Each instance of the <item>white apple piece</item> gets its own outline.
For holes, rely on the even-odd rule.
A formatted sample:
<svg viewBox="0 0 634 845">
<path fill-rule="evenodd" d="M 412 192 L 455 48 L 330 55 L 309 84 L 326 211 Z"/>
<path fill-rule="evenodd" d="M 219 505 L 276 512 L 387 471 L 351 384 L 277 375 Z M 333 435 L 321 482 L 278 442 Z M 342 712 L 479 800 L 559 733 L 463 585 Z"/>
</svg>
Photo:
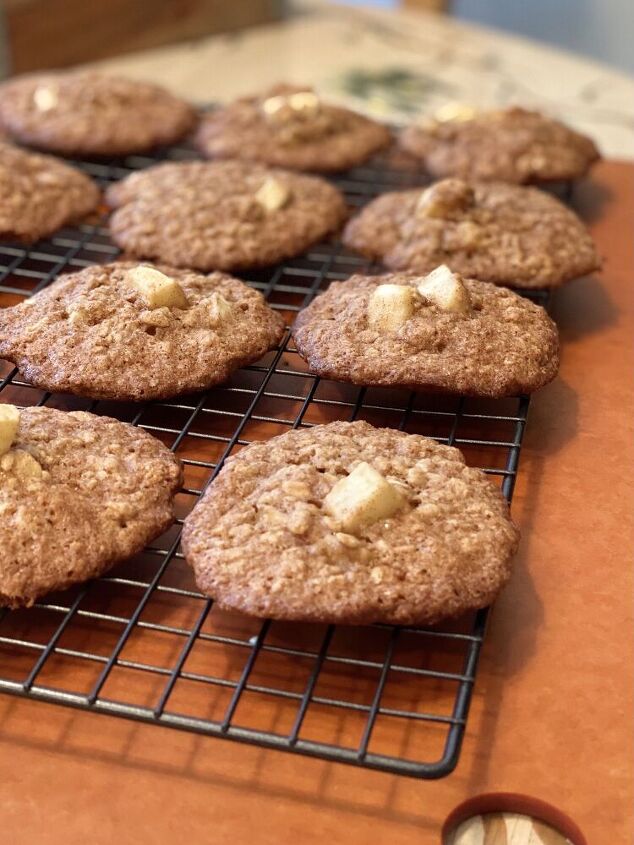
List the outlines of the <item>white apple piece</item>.
<svg viewBox="0 0 634 845">
<path fill-rule="evenodd" d="M 293 119 L 293 112 L 310 116 L 314 116 L 319 112 L 321 107 L 319 98 L 313 91 L 303 91 L 285 95 L 278 95 L 265 99 L 261 106 L 266 118 L 276 121 L 280 120 L 284 121 Z"/>
<path fill-rule="evenodd" d="M 58 100 L 57 91 L 53 88 L 47 85 L 38 85 L 33 92 L 33 101 L 37 110 L 41 112 L 46 112 L 51 110 L 57 106 Z"/>
<path fill-rule="evenodd" d="M 140 265 L 127 271 L 126 277 L 131 286 L 139 292 L 149 309 L 156 309 L 164 307 L 186 309 L 188 304 L 184 291 L 178 282 L 174 279 L 149 266 Z"/>
<path fill-rule="evenodd" d="M 368 303 L 368 323 L 371 328 L 383 333 L 396 332 L 413 314 L 415 309 L 416 291 L 412 288 L 407 286 L 391 284 L 378 285 L 371 296 Z"/>
<path fill-rule="evenodd" d="M 3 455 L 9 451 L 17 435 L 20 416 L 19 410 L 15 405 L 2 404 L 0 407 L 0 455 Z"/>
<path fill-rule="evenodd" d="M 446 179 L 425 189 L 419 196 L 415 211 L 415 215 L 430 218 L 446 218 L 453 219 L 460 216 L 474 205 L 475 199 L 474 189 L 461 179 Z"/>
<path fill-rule="evenodd" d="M 468 292 L 464 284 L 458 275 L 452 272 L 448 266 L 442 264 L 422 279 L 417 288 L 420 295 L 443 311 L 457 313 L 466 313 L 470 311 L 471 304 Z"/>
<path fill-rule="evenodd" d="M 221 323 L 227 320 L 231 316 L 233 309 L 232 304 L 219 293 L 215 292 L 210 296 L 209 303 L 210 312 L 217 323 Z"/>
<path fill-rule="evenodd" d="M 426 189 L 420 194 L 416 207 L 416 214 L 431 218 L 443 216 L 446 210 L 446 204 L 438 199 L 433 187 Z"/>
<path fill-rule="evenodd" d="M 0 458 L 0 469 L 11 473 L 22 479 L 33 479 L 42 478 L 44 471 L 39 463 L 30 453 L 20 449 L 16 449 L 8 452 Z"/>
<path fill-rule="evenodd" d="M 360 462 L 349 475 L 337 482 L 325 498 L 323 504 L 324 510 L 333 517 L 345 532 L 353 533 L 381 519 L 389 518 L 405 505 L 404 495 L 367 462 Z"/>
<path fill-rule="evenodd" d="M 265 99 L 262 104 L 262 109 L 267 117 L 274 117 L 287 103 L 287 98 L 283 96 L 279 95 Z"/>
<path fill-rule="evenodd" d="M 438 109 L 434 114 L 434 120 L 440 123 L 453 122 L 467 122 L 473 120 L 478 114 L 478 110 L 474 107 L 466 104 L 453 102 L 454 103 L 448 103 Z"/>
<path fill-rule="evenodd" d="M 291 94 L 288 98 L 288 103 L 294 111 L 304 112 L 312 115 L 318 113 L 320 108 L 320 101 L 318 96 L 314 92 L 308 91 Z"/>
<path fill-rule="evenodd" d="M 267 211 L 275 211 L 284 207 L 288 202 L 292 193 L 287 186 L 274 177 L 268 177 L 255 194 L 256 201 Z"/>
</svg>

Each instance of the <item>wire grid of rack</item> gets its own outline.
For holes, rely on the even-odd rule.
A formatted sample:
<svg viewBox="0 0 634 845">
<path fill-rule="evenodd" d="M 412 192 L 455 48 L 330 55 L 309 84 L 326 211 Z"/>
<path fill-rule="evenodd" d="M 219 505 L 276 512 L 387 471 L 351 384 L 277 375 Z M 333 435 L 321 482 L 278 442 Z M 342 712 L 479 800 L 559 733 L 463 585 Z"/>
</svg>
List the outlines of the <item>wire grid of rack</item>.
<svg viewBox="0 0 634 845">
<path fill-rule="evenodd" d="M 499 483 L 508 501 L 512 498 L 529 398 L 488 401 L 433 396 L 398 390 L 368 389 L 326 381 L 308 374 L 287 333 L 281 345 L 261 361 L 236 373 L 227 384 L 197 395 L 138 405 L 81 399 L 43 392 L 24 383 L 8 363 L 0 371 L 0 401 L 108 414 L 148 430 L 172 449 L 184 463 L 185 484 L 177 499 L 178 523 L 138 556 L 94 582 L 42 599 L 32 609 L 0 612 L 0 692 L 422 778 L 447 776 L 458 761 L 487 617 L 486 609 L 434 628 L 358 627 L 287 624 L 251 619 L 222 611 L 197 592 L 178 545 L 181 522 L 228 455 L 248 444 L 296 428 L 339 419 L 358 419 L 423 434 L 462 449 L 469 464 L 480 467 Z M 105 217 L 97 222 L 63 230 L 28 249 L 18 245 L 0 245 L 0 304 L 12 304 L 48 285 L 58 274 L 116 258 L 118 250 L 109 240 Z M 329 284 L 355 272 L 377 270 L 333 241 L 318 245 L 300 257 L 264 271 L 240 275 L 292 322 L 293 315 Z M 359 206 L 384 190 L 424 183 L 421 175 L 379 160 L 335 179 L 352 206 Z M 186 147 L 151 157 L 136 156 L 109 162 L 76 162 L 103 185 L 165 158 L 180 160 L 194 156 Z"/>
</svg>

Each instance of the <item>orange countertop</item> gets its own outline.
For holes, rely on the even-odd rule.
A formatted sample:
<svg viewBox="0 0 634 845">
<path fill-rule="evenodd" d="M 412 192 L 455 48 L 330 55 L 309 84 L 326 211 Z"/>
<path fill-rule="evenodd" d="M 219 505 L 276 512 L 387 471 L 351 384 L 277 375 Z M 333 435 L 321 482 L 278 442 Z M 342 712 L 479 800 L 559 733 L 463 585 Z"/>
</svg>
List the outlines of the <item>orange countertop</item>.
<svg viewBox="0 0 634 845">
<path fill-rule="evenodd" d="M 465 799 L 489 792 L 522 793 L 550 803 L 574 819 L 591 845 L 615 845 L 633 841 L 634 753 L 631 718 L 634 702 L 633 536 L 634 490 L 632 483 L 634 411 L 632 369 L 634 339 L 633 276 L 634 165 L 606 162 L 597 167 L 592 181 L 577 188 L 574 201 L 590 225 L 606 262 L 601 276 L 573 283 L 554 295 L 553 314 L 561 329 L 563 353 L 559 379 L 536 395 L 531 406 L 512 512 L 524 535 L 512 582 L 494 608 L 481 662 L 460 763 L 454 773 L 441 781 L 419 781 L 0 695 L 0 821 L 6 845 L 137 843 L 207 845 L 226 843 L 357 843 L 437 845 L 445 816 Z"/>
</svg>

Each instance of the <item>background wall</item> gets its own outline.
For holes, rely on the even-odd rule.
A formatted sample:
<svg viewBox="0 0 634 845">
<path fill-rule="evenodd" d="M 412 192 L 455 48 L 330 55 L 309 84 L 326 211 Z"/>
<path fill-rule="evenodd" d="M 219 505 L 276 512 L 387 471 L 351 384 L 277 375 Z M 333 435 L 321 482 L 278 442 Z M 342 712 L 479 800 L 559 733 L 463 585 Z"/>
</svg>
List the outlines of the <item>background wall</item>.
<svg viewBox="0 0 634 845">
<path fill-rule="evenodd" d="M 634 73 L 634 0 L 450 0 L 453 14 L 461 18 L 504 29 L 523 35 L 552 43 L 617 66 Z"/>
</svg>

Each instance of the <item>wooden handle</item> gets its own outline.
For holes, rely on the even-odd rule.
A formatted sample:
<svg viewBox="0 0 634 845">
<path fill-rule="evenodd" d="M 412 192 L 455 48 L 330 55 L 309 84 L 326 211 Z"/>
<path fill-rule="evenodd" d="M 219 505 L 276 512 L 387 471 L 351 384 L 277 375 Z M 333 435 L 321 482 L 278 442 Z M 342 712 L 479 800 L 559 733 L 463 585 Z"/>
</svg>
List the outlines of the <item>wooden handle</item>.
<svg viewBox="0 0 634 845">
<path fill-rule="evenodd" d="M 481 815 L 476 816 L 461 823 L 447 841 L 445 845 L 570 845 L 569 840 L 550 826 L 526 816 L 507 813 Z"/>
<path fill-rule="evenodd" d="M 402 0 L 402 5 L 409 8 L 438 12 L 447 12 L 448 0 Z"/>
</svg>

